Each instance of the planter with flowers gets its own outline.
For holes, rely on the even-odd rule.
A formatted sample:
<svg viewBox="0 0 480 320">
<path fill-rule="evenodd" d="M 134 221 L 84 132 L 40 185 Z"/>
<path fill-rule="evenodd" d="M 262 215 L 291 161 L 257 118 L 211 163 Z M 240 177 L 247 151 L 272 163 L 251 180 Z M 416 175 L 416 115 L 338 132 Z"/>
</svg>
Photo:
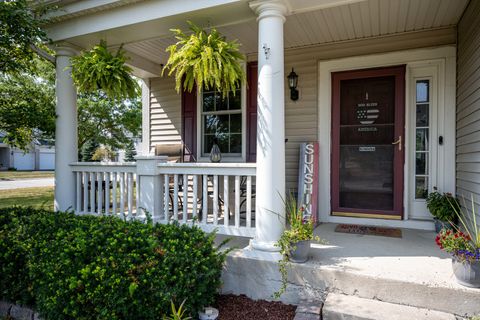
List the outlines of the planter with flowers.
<svg viewBox="0 0 480 320">
<path fill-rule="evenodd" d="M 455 212 L 460 210 L 459 200 L 450 193 L 439 193 L 435 187 L 435 191 L 429 194 L 426 200 L 427 206 L 428 209 L 433 216 L 435 221 L 435 230 L 437 233 L 444 229 L 453 229 L 452 223 L 455 223 L 457 216 Z"/>
<path fill-rule="evenodd" d="M 480 228 L 476 220 L 477 218 L 473 198 L 472 199 L 472 208 L 470 212 L 466 210 L 461 211 L 454 209 L 459 221 L 459 225 L 454 225 L 453 230 L 447 229 L 442 229 L 438 234 L 435 240 L 438 246 L 446 252 L 452 255 L 452 265 L 454 274 L 459 284 L 470 287 L 480 288 Z"/>
<path fill-rule="evenodd" d="M 279 269 L 282 280 L 282 284 L 280 289 L 273 294 L 274 298 L 278 298 L 285 292 L 287 284 L 287 268 L 290 262 L 299 263 L 303 263 L 307 261 L 309 257 L 311 243 L 314 242 L 326 243 L 326 242 L 313 234 L 315 223 L 313 217 L 309 217 L 304 214 L 305 207 L 298 207 L 297 202 L 294 195 L 289 194 L 284 202 L 285 204 L 285 211 L 288 227 L 284 232 L 276 244 L 280 248 L 280 252 L 282 255 L 282 260 L 279 261 Z"/>
</svg>

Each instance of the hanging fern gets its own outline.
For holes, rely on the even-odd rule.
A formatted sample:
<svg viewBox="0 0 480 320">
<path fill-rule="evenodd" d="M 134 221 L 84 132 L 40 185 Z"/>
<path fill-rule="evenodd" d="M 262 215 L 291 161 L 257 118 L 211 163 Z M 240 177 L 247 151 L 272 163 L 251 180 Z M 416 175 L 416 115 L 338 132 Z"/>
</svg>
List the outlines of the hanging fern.
<svg viewBox="0 0 480 320">
<path fill-rule="evenodd" d="M 114 56 L 108 49 L 106 41 L 102 40 L 99 44 L 93 47 L 92 49 L 72 58 L 72 76 L 75 84 L 79 90 L 84 93 L 93 93 L 98 91 L 102 91 L 109 97 L 113 99 L 119 99 L 134 98 L 137 94 L 139 87 L 137 83 L 131 75 L 132 69 L 124 64 L 128 59 L 121 45 Z"/>
<path fill-rule="evenodd" d="M 190 22 L 188 22 L 193 33 L 189 36 L 179 29 L 171 29 L 178 41 L 177 43 L 168 47 L 166 51 L 170 53 L 167 63 L 162 71 L 162 76 L 165 69 L 169 69 L 168 76 L 175 73 L 176 87 L 177 92 L 180 92 L 183 79 L 183 87 L 189 92 L 191 92 L 195 84 L 200 91 L 202 88 L 213 89 L 221 92 L 225 98 L 231 90 L 235 93 L 235 90 L 245 78 L 245 73 L 240 62 L 245 59 L 244 55 L 240 53 L 239 48 L 240 44 L 236 41 L 228 41 L 213 27 L 209 33 Z"/>
</svg>

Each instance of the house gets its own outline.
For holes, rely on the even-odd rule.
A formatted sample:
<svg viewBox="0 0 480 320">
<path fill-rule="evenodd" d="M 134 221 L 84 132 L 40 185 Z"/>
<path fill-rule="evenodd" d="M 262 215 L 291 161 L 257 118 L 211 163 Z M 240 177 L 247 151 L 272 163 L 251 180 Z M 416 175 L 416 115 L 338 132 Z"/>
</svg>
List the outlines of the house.
<svg viewBox="0 0 480 320">
<path fill-rule="evenodd" d="M 262 253 L 277 251 L 275 244 L 286 225 L 279 213 L 283 211 L 282 195 L 298 186 L 299 144 L 317 140 L 319 147 L 318 193 L 318 222 L 349 223 L 426 230 L 433 230 L 433 220 L 426 207 L 425 196 L 435 188 L 469 197 L 473 193 L 477 204 L 480 198 L 480 137 L 479 133 L 480 97 L 480 2 L 464 0 L 256 0 L 110 1 L 57 1 L 61 7 L 48 27 L 48 34 L 57 45 L 57 115 L 56 150 L 63 156 L 56 161 L 55 207 L 58 211 L 73 207 L 80 213 L 118 212 L 131 216 L 145 208 L 159 221 L 177 220 L 187 222 L 195 218 L 205 230 L 218 229 L 220 233 L 252 237 L 251 248 Z M 77 162 L 76 139 L 76 94 L 68 69 L 70 57 L 97 43 L 104 38 L 112 48 L 124 44 L 135 74 L 143 79 L 143 151 L 136 164 L 83 164 Z M 165 48 L 175 42 L 169 28 L 187 28 L 187 19 L 205 27 L 214 26 L 229 39 L 238 39 L 246 56 L 247 82 L 225 101 L 214 92 L 176 92 L 173 78 L 159 75 L 168 58 Z M 170 163 L 163 154 L 154 151 L 162 145 L 183 144 L 183 163 Z M 220 137 L 221 163 L 210 163 L 209 154 L 214 136 Z M 298 77 L 297 87 L 289 88 L 288 75 L 293 71 Z M 121 196 L 120 203 L 104 203 L 112 193 L 116 197 Z M 96 190 L 88 187 L 93 181 L 104 181 Z"/>
<path fill-rule="evenodd" d="M 6 144 L 0 142 L 0 170 L 6 170 L 10 169 L 31 171 L 32 170 L 55 170 L 55 150 L 53 146 L 48 144 L 39 142 L 33 143 L 27 152 L 24 151 L 17 148 L 13 148 Z M 0 141 L 3 137 L 0 132 Z"/>
</svg>

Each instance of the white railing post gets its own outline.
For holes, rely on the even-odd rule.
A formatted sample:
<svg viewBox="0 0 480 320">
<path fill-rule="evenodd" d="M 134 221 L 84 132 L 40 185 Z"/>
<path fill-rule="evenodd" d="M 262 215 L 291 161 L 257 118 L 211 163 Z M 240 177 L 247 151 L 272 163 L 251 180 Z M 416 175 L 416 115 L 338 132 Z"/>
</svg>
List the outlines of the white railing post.
<svg viewBox="0 0 480 320">
<path fill-rule="evenodd" d="M 140 190 L 138 197 L 139 201 L 138 205 L 137 205 L 141 212 L 150 214 L 154 222 L 159 222 L 161 219 L 164 203 L 164 199 L 162 195 L 164 194 L 163 175 L 159 174 L 158 169 L 158 164 L 167 162 L 167 156 L 136 156 L 137 164 L 137 192 Z"/>
</svg>

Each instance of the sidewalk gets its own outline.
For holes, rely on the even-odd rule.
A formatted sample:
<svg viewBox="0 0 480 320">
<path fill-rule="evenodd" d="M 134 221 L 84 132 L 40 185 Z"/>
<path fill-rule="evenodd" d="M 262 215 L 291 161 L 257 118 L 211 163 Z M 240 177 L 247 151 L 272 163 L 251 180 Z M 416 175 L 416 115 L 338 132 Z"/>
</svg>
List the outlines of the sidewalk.
<svg viewBox="0 0 480 320">
<path fill-rule="evenodd" d="M 0 179 L 0 190 L 17 189 L 21 188 L 40 187 L 47 187 L 54 186 L 54 178 L 40 178 L 36 179 L 23 179 L 8 181 L 1 181 Z"/>
</svg>

